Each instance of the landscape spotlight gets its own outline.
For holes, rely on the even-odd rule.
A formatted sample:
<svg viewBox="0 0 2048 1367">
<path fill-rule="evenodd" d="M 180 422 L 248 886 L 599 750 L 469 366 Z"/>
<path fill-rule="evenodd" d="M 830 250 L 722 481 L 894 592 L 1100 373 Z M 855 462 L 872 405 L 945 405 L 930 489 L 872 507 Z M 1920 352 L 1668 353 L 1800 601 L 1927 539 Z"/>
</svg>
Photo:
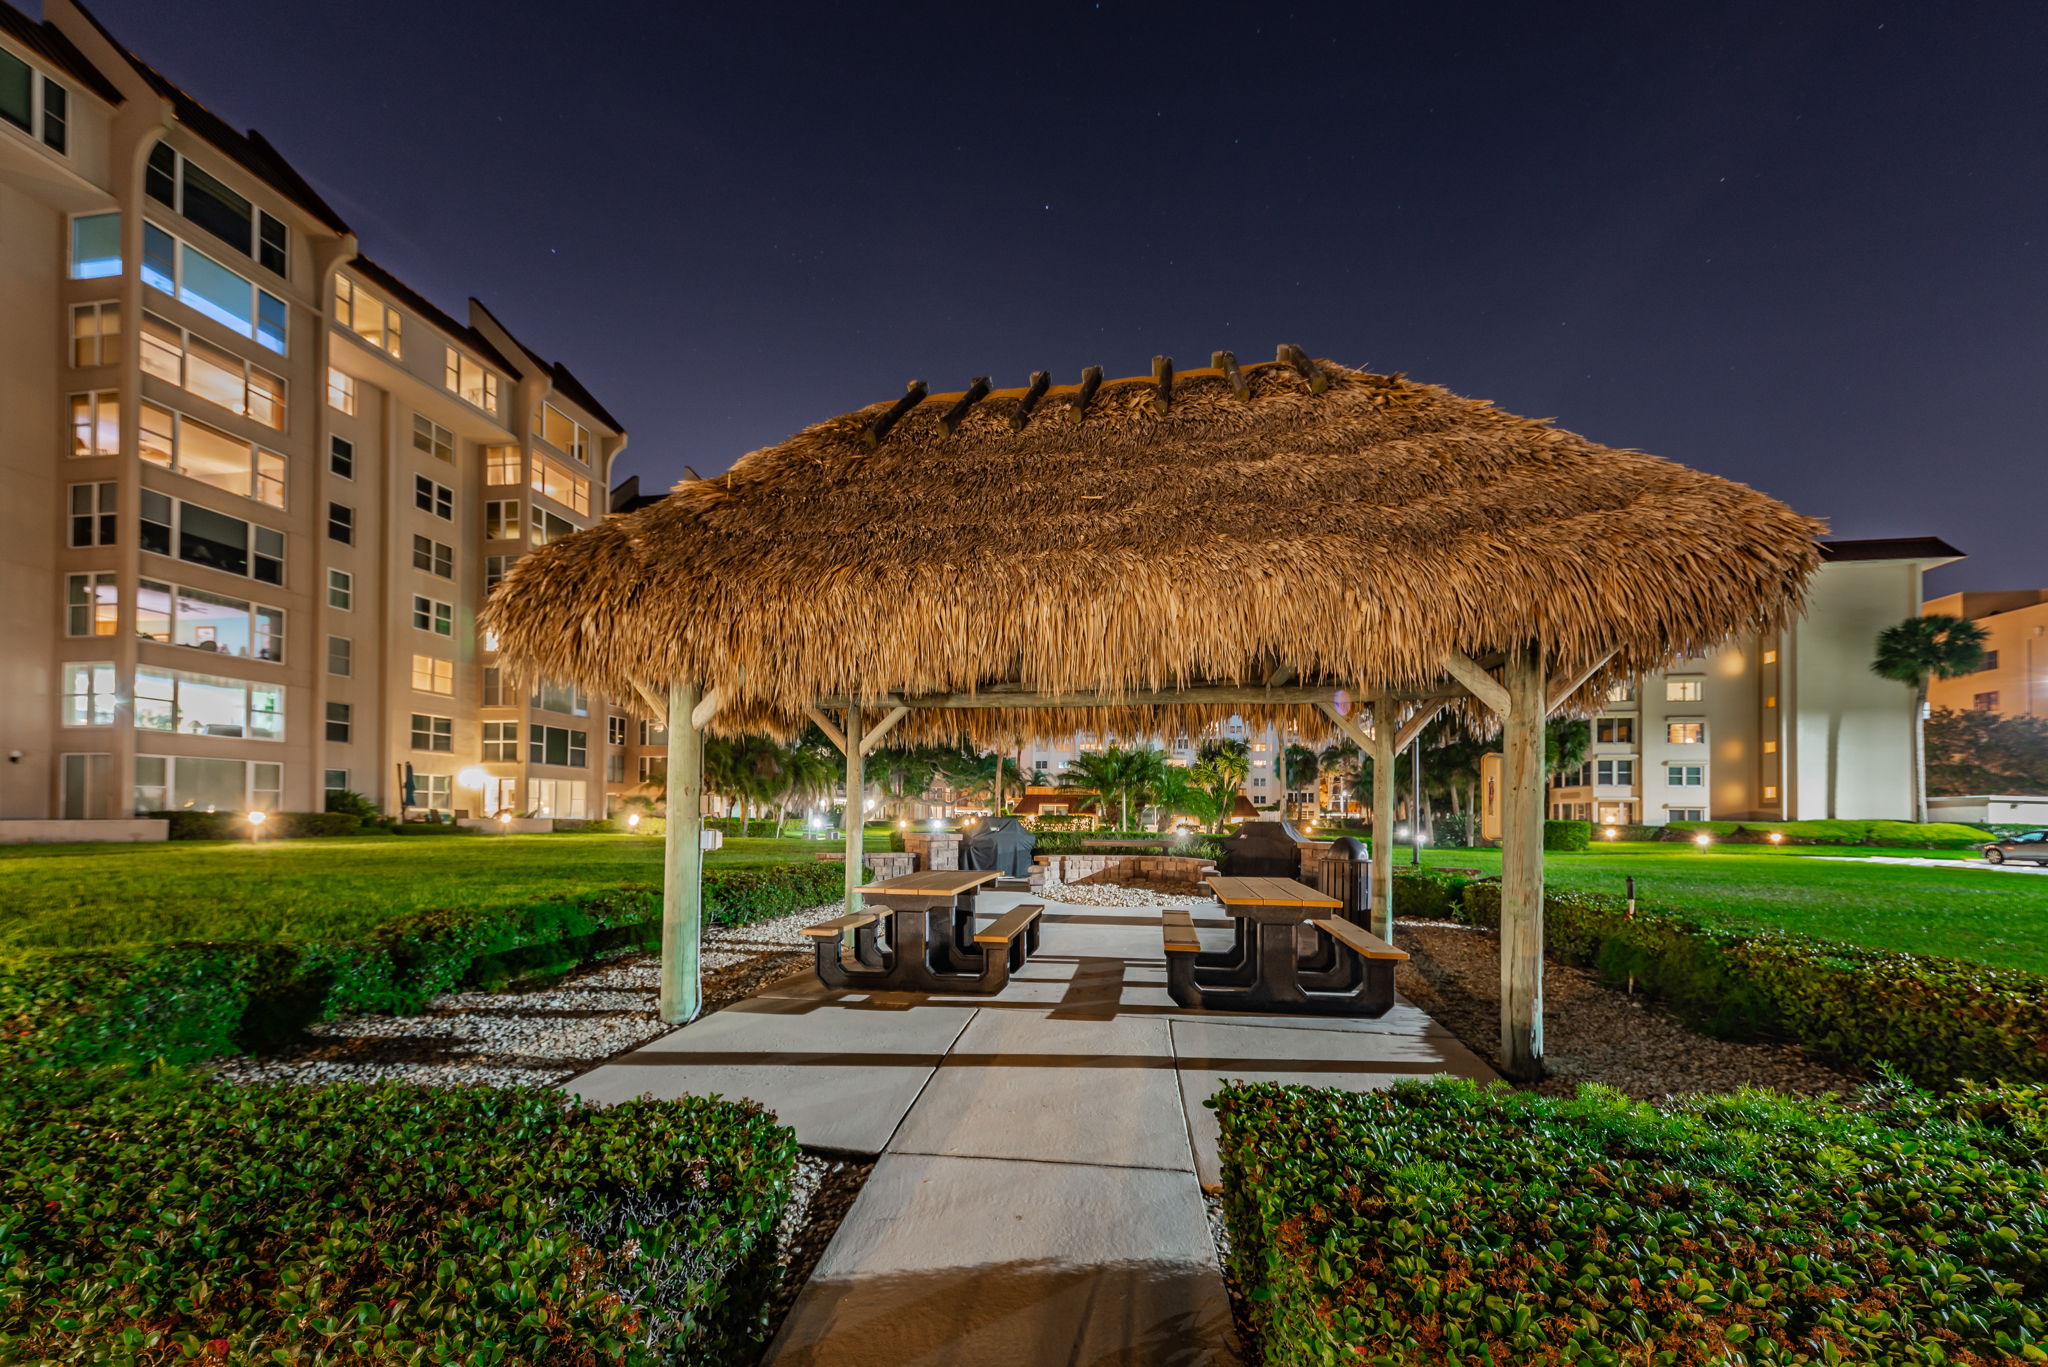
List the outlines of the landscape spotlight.
<svg viewBox="0 0 2048 1367">
<path fill-rule="evenodd" d="M 497 813 L 497 818 L 502 830 L 508 828 L 509 824 L 512 819 L 512 815 L 509 809 L 502 809 Z"/>
<path fill-rule="evenodd" d="M 261 810 L 252 810 L 247 815 L 247 820 L 250 826 L 252 842 L 256 841 L 260 835 L 262 826 L 268 814 Z"/>
<path fill-rule="evenodd" d="M 1712 843 L 1712 837 L 1707 833 L 1703 832 L 1698 834 L 1694 838 L 1694 843 L 1703 849 Z"/>
<path fill-rule="evenodd" d="M 641 817 L 639 812 L 632 812 L 627 817 L 627 823 L 629 830 L 636 830 L 640 823 Z"/>
<path fill-rule="evenodd" d="M 1604 838 L 1611 841 L 1617 839 L 1619 834 L 1618 828 L 1614 826 L 1606 826 L 1603 831 Z"/>
<path fill-rule="evenodd" d="M 910 824 L 907 819 L 899 819 L 899 829 L 907 829 Z"/>
<path fill-rule="evenodd" d="M 1774 832 L 1768 833 L 1768 839 L 1771 844 L 1781 844 L 1785 838 L 1783 832 Z"/>
</svg>

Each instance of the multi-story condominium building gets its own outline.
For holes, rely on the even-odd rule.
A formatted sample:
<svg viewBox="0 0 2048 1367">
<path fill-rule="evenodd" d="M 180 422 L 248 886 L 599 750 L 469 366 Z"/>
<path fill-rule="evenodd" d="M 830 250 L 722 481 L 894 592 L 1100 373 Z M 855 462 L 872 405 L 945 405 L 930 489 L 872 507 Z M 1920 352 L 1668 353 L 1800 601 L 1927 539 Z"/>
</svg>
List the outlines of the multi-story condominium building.
<svg viewBox="0 0 2048 1367">
<path fill-rule="evenodd" d="M 42 24 L 0 2 L 0 446 L 8 496 L 1 507 L 0 818 L 103 820 L 168 808 L 320 809 L 328 791 L 354 789 L 394 812 L 408 805 L 443 812 L 598 815 L 628 729 L 624 713 L 564 687 L 513 691 L 473 626 L 486 592 L 523 551 L 599 519 L 625 430 L 567 370 L 526 347 L 472 299 L 467 323 L 448 315 L 363 255 L 350 228 L 258 133 L 239 134 L 125 49 L 71 0 L 47 0 Z"/>
<path fill-rule="evenodd" d="M 1753 636 L 1616 687 L 1595 719 L 1586 763 L 1553 779 L 1548 799 L 1552 817 L 1616 824 L 1660 825 L 1676 820 L 1911 819 L 1912 692 L 1870 671 L 1880 631 L 1919 612 L 1924 571 L 1960 558 L 1960 552 L 1935 538 L 1825 542 L 1825 561 L 1811 585 L 1806 613 L 1781 633 Z M 1493 815 L 1497 785 L 1489 782 L 1481 829 Z"/>
<path fill-rule="evenodd" d="M 2023 590 L 1962 592 L 1926 601 L 1924 612 L 1970 618 L 1986 631 L 1985 656 L 1980 670 L 1952 679 L 1934 679 L 1929 686 L 1931 708 L 1988 711 L 2004 716 L 2048 717 L 2048 590 Z"/>
</svg>

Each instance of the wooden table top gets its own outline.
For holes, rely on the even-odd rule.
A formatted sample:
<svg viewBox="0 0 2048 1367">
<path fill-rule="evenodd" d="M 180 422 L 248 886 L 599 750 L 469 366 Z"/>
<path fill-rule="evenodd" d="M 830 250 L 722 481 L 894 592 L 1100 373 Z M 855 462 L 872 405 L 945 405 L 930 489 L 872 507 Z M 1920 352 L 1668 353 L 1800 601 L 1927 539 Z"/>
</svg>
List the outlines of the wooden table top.
<svg viewBox="0 0 2048 1367">
<path fill-rule="evenodd" d="M 1342 908 L 1342 902 L 1296 880 L 1270 877 L 1247 877 L 1213 876 L 1206 880 L 1220 902 L 1230 908 L 1245 906 L 1299 907 L 1305 910 Z"/>
<path fill-rule="evenodd" d="M 860 894 L 878 896 L 905 895 L 953 896 L 995 880 L 1001 876 L 997 870 L 957 870 L 933 870 L 903 875 L 858 887 Z"/>
</svg>

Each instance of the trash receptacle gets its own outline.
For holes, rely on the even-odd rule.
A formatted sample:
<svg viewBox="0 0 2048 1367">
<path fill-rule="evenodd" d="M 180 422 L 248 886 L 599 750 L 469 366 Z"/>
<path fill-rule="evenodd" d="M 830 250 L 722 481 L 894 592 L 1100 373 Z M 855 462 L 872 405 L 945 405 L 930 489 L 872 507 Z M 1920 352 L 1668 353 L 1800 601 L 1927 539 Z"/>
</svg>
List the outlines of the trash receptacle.
<svg viewBox="0 0 2048 1367">
<path fill-rule="evenodd" d="M 1356 838 L 1342 837 L 1333 842 L 1321 861 L 1322 892 L 1343 904 L 1342 917 L 1362 927 L 1369 927 L 1371 904 L 1371 863 L 1364 846 Z"/>
</svg>

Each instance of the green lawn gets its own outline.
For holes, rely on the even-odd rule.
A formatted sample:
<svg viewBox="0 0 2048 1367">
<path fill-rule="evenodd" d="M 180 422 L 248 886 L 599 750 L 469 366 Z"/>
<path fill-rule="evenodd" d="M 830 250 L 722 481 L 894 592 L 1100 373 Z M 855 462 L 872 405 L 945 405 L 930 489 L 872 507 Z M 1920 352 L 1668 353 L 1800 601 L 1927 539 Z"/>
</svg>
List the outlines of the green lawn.
<svg viewBox="0 0 2048 1367">
<path fill-rule="evenodd" d="M 1545 861 L 1549 887 L 1622 895 L 1627 877 L 1634 875 L 1641 904 L 1686 912 L 1702 919 L 1742 927 L 1769 926 L 1867 946 L 1949 956 L 2048 973 L 2048 875 L 1995 872 L 1967 866 L 1974 852 L 1867 849 L 1855 847 L 1770 847 L 1719 845 L 1699 849 L 1664 843 L 1619 843 L 1579 853 L 1550 852 Z M 1425 850 L 1425 865 L 1500 871 L 1498 850 Z M 1865 862 L 1872 856 L 1953 859 L 1958 867 L 1936 869 Z M 1403 846 L 1398 857 L 1404 865 L 1410 852 Z"/>
<path fill-rule="evenodd" d="M 188 939 L 251 938 L 285 940 L 347 936 L 407 912 L 428 907 L 496 906 L 633 882 L 660 883 L 663 841 L 651 835 L 562 835 L 327 838 L 267 842 L 0 846 L 0 953 L 27 947 L 71 947 Z M 796 839 L 728 838 L 723 849 L 707 856 L 707 867 L 740 867 L 814 858 L 837 844 Z M 887 832 L 872 828 L 866 837 L 869 850 L 887 848 Z"/>
</svg>

